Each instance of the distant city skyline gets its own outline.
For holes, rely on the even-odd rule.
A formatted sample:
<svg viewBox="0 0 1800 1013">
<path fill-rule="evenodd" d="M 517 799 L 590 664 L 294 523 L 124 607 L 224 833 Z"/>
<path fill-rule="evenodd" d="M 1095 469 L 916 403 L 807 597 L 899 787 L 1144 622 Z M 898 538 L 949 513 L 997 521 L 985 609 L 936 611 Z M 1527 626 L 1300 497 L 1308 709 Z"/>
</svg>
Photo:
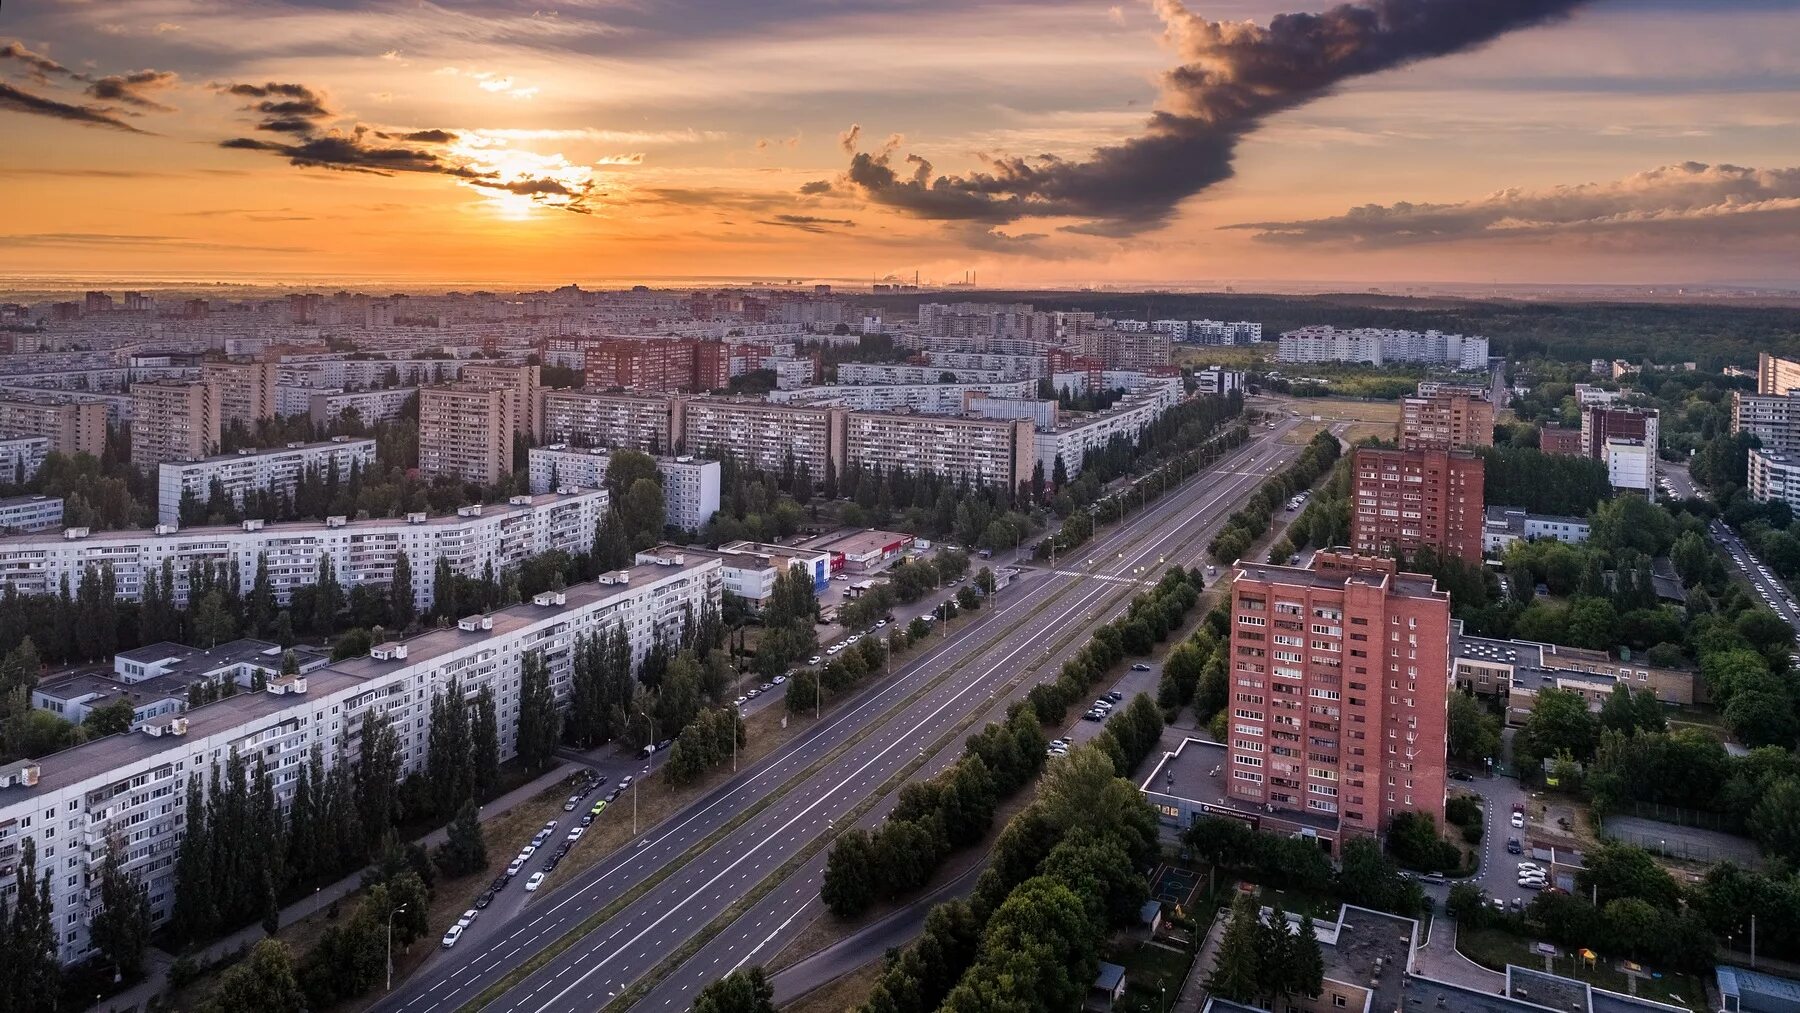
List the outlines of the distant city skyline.
<svg viewBox="0 0 1800 1013">
<path fill-rule="evenodd" d="M 0 240 L 0 285 L 54 281 L 367 279 L 389 285 L 538 286 L 580 279 L 724 284 L 734 280 L 952 280 L 974 271 L 985 288 L 1178 286 L 1283 289 L 1452 285 L 1800 285 L 1800 20 L 1783 0 L 1371 0 L 1309 19 L 1280 16 L 1322 6 L 1269 0 L 1127 3 L 680 2 L 542 9 L 526 2 L 341 4 L 319 0 L 124 0 L 12 7 L 0 39 L 0 181 L 11 198 Z"/>
</svg>

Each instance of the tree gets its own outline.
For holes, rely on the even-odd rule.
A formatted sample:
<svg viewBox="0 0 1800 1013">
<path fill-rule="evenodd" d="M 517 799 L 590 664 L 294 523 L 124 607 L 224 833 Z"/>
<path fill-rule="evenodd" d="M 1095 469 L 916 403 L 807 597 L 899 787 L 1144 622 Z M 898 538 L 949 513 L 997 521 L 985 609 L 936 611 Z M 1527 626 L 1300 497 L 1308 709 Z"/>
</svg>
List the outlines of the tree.
<svg viewBox="0 0 1800 1013">
<path fill-rule="evenodd" d="M 223 972 L 214 991 L 199 1007 L 200 1013 L 239 1013 L 253 1009 L 259 1013 L 300 1013 L 308 1007 L 307 999 L 300 987 L 291 950 L 286 943 L 275 939 L 264 939 L 254 946 L 246 959 Z"/>
<path fill-rule="evenodd" d="M 849 918 L 862 913 L 873 901 L 877 890 L 874 878 L 876 853 L 870 834 L 861 828 L 852 827 L 838 837 L 830 854 L 821 887 L 821 898 L 829 910 L 840 918 Z"/>
<path fill-rule="evenodd" d="M 100 909 L 92 917 L 89 928 L 91 942 L 123 977 L 134 977 L 141 971 L 144 955 L 148 946 L 151 926 L 151 911 L 146 886 L 124 867 L 126 845 L 123 840 L 115 838 L 108 841 L 106 854 L 100 874 Z"/>
<path fill-rule="evenodd" d="M 398 735 L 389 717 L 372 707 L 363 712 L 358 758 L 349 797 L 327 801 L 324 805 L 339 804 L 348 809 L 346 822 L 360 829 L 362 838 L 359 859 L 371 855 L 400 817 L 398 784 L 401 776 Z M 333 771 L 333 775 L 348 774 L 344 769 L 349 765 L 340 763 Z M 436 716 L 434 706 L 433 727 L 435 732 Z"/>
<path fill-rule="evenodd" d="M 14 875 L 14 895 L 9 906 L 0 904 L 0 945 L 4 946 L 5 959 L 0 961 L 0 1003 L 11 1001 L 21 1013 L 53 1013 L 61 990 L 61 968 L 58 952 L 58 939 L 51 897 L 51 870 L 47 869 L 39 877 L 35 841 L 31 836 L 25 836 Z"/>
<path fill-rule="evenodd" d="M 1256 902 L 1247 894 L 1239 894 L 1233 904 L 1231 916 L 1215 957 L 1214 968 L 1204 984 L 1209 993 L 1238 1003 L 1248 1003 L 1260 996 L 1260 971 L 1263 940 Z"/>
<path fill-rule="evenodd" d="M 392 620 L 401 631 L 409 628 L 417 617 L 417 610 L 413 584 L 412 570 L 408 554 L 402 550 L 396 552 L 393 571 L 389 586 L 389 607 Z"/>
<path fill-rule="evenodd" d="M 436 863 L 446 876 L 459 877 L 487 868 L 489 861 L 477 808 L 473 799 L 467 799 L 447 828 L 446 839 L 438 848 L 435 855 Z"/>
<path fill-rule="evenodd" d="M 1748 824 L 1749 831 L 1766 852 L 1783 857 L 1791 863 L 1800 862 L 1800 780 L 1788 778 L 1778 782 L 1768 789 L 1752 811 Z"/>
<path fill-rule="evenodd" d="M 708 985 L 696 996 L 691 1013 L 774 1013 L 773 988 L 761 966 L 754 966 L 746 969 L 735 971 Z"/>
<path fill-rule="evenodd" d="M 130 730 L 135 718 L 135 707 L 130 699 L 122 697 L 91 711 L 84 720 L 83 724 L 89 736 L 96 737 L 123 733 Z"/>
<path fill-rule="evenodd" d="M 541 770 L 553 756 L 560 734 L 561 718 L 549 680 L 549 674 L 541 653 L 535 650 L 525 653 L 521 661 L 521 679 L 520 704 L 517 733 L 517 751 L 521 762 L 527 769 Z"/>
<path fill-rule="evenodd" d="M 483 687 L 477 695 L 471 722 L 473 788 L 477 796 L 486 797 L 498 783 L 500 762 L 496 707 L 491 687 Z"/>
<path fill-rule="evenodd" d="M 1478 764 L 1499 754 L 1501 740 L 1499 719 L 1493 715 L 1472 695 L 1461 692 L 1452 692 L 1448 712 L 1448 732 L 1449 754 L 1454 758 L 1467 763 Z"/>
<path fill-rule="evenodd" d="M 180 939 L 195 940 L 207 936 L 217 922 L 217 912 L 213 899 L 212 874 L 207 815 L 203 792 L 204 776 L 200 769 L 189 773 L 186 786 L 184 833 L 178 847 L 173 925 L 175 933 Z"/>
</svg>

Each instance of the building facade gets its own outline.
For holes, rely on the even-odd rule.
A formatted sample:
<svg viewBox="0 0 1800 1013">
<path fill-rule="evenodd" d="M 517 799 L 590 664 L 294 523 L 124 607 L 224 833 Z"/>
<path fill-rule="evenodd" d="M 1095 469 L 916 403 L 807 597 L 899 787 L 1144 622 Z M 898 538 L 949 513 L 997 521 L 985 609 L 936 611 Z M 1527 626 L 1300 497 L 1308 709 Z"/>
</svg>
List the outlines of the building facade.
<svg viewBox="0 0 1800 1013">
<path fill-rule="evenodd" d="M 277 364 L 270 362 L 248 362 L 208 361 L 201 364 L 201 381 L 219 390 L 221 425 L 239 424 L 250 430 L 258 420 L 277 417 Z"/>
<path fill-rule="evenodd" d="M 51 393 L 29 394 L 15 390 L 0 398 L 0 435 L 7 437 L 42 437 L 49 441 L 48 451 L 68 455 L 85 452 L 99 458 L 105 451 L 109 409 L 105 400 L 74 394 Z"/>
<path fill-rule="evenodd" d="M 176 857 L 186 817 L 182 802 L 190 777 L 218 776 L 232 755 L 260 758 L 272 773 L 283 809 L 291 805 L 298 771 L 314 745 L 322 746 L 328 764 L 357 753 L 363 718 L 370 711 L 390 722 L 398 739 L 402 775 L 421 770 L 426 760 L 429 708 L 453 678 L 467 694 L 489 689 L 495 698 L 501 760 L 515 755 L 522 661 L 533 653 L 545 661 L 559 706 L 569 701 L 573 654 L 579 639 L 622 626 L 639 661 L 659 636 L 678 639 L 683 621 L 720 603 L 722 583 L 718 556 L 664 547 L 639 555 L 634 566 L 603 578 L 406 640 L 379 645 L 369 655 L 271 681 L 260 693 L 246 683 L 238 694 L 174 715 L 159 716 L 126 733 L 98 738 L 39 760 L 27 760 L 0 768 L 0 870 L 10 877 L 28 839 L 35 847 L 40 869 L 54 869 L 52 900 L 61 960 L 73 964 L 94 955 L 87 929 L 100 903 L 91 879 L 113 845 L 127 848 L 125 868 L 146 885 L 154 922 L 165 923 L 174 906 Z"/>
<path fill-rule="evenodd" d="M 436 561 L 442 557 L 459 576 L 479 577 L 490 569 L 497 576 L 537 554 L 556 549 L 575 555 L 591 551 L 596 524 L 605 516 L 609 502 L 604 488 L 515 497 L 504 506 L 467 506 L 453 516 L 429 517 L 420 512 L 401 518 L 351 521 L 337 516 L 324 522 L 267 523 L 250 519 L 239 525 L 191 528 L 183 530 L 93 532 L 72 527 L 59 534 L 0 536 L 0 586 L 11 586 L 22 594 L 55 594 L 66 576 L 73 592 L 91 571 L 110 565 L 120 598 L 140 601 L 146 579 L 160 576 L 165 561 L 173 563 L 177 603 L 187 602 L 187 565 L 226 566 L 236 572 L 243 587 L 253 586 L 260 557 L 266 565 L 277 597 L 285 603 L 294 588 L 316 583 L 322 558 L 330 558 L 338 580 L 347 590 L 361 584 L 384 586 L 392 581 L 397 554 L 405 552 L 411 569 L 415 602 L 423 609 L 433 604 Z"/>
<path fill-rule="evenodd" d="M 156 381 L 132 384 L 131 460 L 139 469 L 149 470 L 165 462 L 193 460 L 206 457 L 216 449 L 221 440 L 221 388 L 196 380 L 192 381 Z"/>
<path fill-rule="evenodd" d="M 1393 560 L 1322 550 L 1308 569 L 1260 564 L 1240 565 L 1232 581 L 1230 772 L 1228 791 L 1233 798 L 1326 820 L 1335 833 L 1381 833 L 1398 812 L 1423 812 L 1439 818 L 1445 799 L 1450 646 L 1450 600 L 1430 576 L 1398 572 Z"/>
<path fill-rule="evenodd" d="M 468 363 L 461 370 L 461 385 L 480 390 L 498 390 L 505 394 L 507 401 L 506 410 L 514 431 L 533 438 L 542 431 L 541 371 L 539 366 L 527 364 L 503 365 Z"/>
<path fill-rule="evenodd" d="M 682 456 L 656 458 L 656 464 L 662 481 L 666 522 L 680 530 L 699 531 L 719 509 L 722 469 L 719 462 Z M 604 489 L 611 456 L 604 448 L 573 448 L 562 443 L 528 450 L 530 486 L 532 492 L 537 493 L 568 485 Z"/>
<path fill-rule="evenodd" d="M 603 393 L 557 389 L 545 391 L 543 399 L 545 439 L 578 447 L 604 447 L 639 450 L 654 455 L 670 453 L 682 436 L 682 398 L 656 394 Z"/>
<path fill-rule="evenodd" d="M 1493 446 L 1494 406 L 1485 396 L 1458 391 L 1439 391 L 1429 395 L 1409 397 L 1403 400 L 1397 436 L 1401 449 L 1456 449 Z"/>
<path fill-rule="evenodd" d="M 471 483 L 491 486 L 513 470 L 513 437 L 516 431 L 512 413 L 517 394 L 503 388 L 460 385 L 422 388 L 420 392 L 419 445 L 419 467 L 422 474 L 447 476 Z"/>
<path fill-rule="evenodd" d="M 1749 433 L 1757 437 L 1763 449 L 1778 454 L 1800 454 L 1800 396 L 1778 395 L 1752 395 L 1734 391 L 1733 398 L 1732 433 Z"/>
<path fill-rule="evenodd" d="M 1531 514 L 1520 508 L 1491 505 L 1486 507 L 1483 538 L 1483 550 L 1490 555 L 1503 555 L 1510 544 L 1522 540 L 1552 539 L 1571 544 L 1578 544 L 1586 541 L 1591 530 L 1587 519 L 1571 516 Z"/>
<path fill-rule="evenodd" d="M 1277 359 L 1282 362 L 1364 362 L 1379 366 L 1388 363 L 1412 362 L 1444 365 L 1464 370 L 1487 369 L 1488 341 L 1485 337 L 1446 334 L 1433 330 L 1423 332 L 1372 328 L 1340 329 L 1327 325 L 1302 328 L 1282 334 L 1278 340 Z"/>
<path fill-rule="evenodd" d="M 366 471 L 376 464 L 376 445 L 374 439 L 337 437 L 325 442 L 291 444 L 284 448 L 268 450 L 248 449 L 195 461 L 161 463 L 158 469 L 158 519 L 161 524 L 179 524 L 182 495 L 191 494 L 203 502 L 208 500 L 215 480 L 235 504 L 242 507 L 247 493 L 257 489 L 292 494 L 303 474 L 314 469 L 323 477 L 334 465 L 339 476 L 347 478 L 353 467 Z"/>
<path fill-rule="evenodd" d="M 43 495 L 29 495 L 17 497 L 0 498 L 0 532 L 38 532 L 58 529 L 62 526 L 64 515 L 64 502 L 62 498 Z"/>
<path fill-rule="evenodd" d="M 1477 564 L 1481 561 L 1484 524 L 1484 460 L 1464 451 L 1432 450 L 1398 450 L 1359 446 L 1353 459 L 1352 546 L 1358 552 L 1385 555 L 1397 550 L 1409 556 L 1427 546 L 1442 554 Z"/>
<path fill-rule="evenodd" d="M 1036 461 L 1035 427 L 1029 419 L 1016 420 L 859 412 L 848 415 L 847 454 L 849 462 L 877 472 L 897 468 L 908 473 L 938 475 L 978 486 L 998 486 L 1010 490 L 1031 479 Z"/>
<path fill-rule="evenodd" d="M 1748 473 L 1747 488 L 1751 496 L 1759 502 L 1784 502 L 1794 508 L 1800 508 L 1800 457 L 1761 449 L 1751 449 L 1748 455 Z"/>
<path fill-rule="evenodd" d="M 683 409 L 681 450 L 715 459 L 729 454 L 742 464 L 762 471 L 781 473 L 787 466 L 804 467 L 814 482 L 822 482 L 829 468 L 842 472 L 845 461 L 847 410 L 835 406 L 807 407 L 736 398 L 698 397 L 687 400 Z"/>
<path fill-rule="evenodd" d="M 1757 375 L 1757 394 L 1762 395 L 1784 396 L 1800 391 L 1800 361 L 1778 357 L 1761 351 L 1758 356 Z"/>
<path fill-rule="evenodd" d="M 42 436 L 20 436 L 16 437 L 0 437 L 0 483 L 18 485 L 29 481 L 37 474 L 50 450 L 50 439 Z"/>
</svg>

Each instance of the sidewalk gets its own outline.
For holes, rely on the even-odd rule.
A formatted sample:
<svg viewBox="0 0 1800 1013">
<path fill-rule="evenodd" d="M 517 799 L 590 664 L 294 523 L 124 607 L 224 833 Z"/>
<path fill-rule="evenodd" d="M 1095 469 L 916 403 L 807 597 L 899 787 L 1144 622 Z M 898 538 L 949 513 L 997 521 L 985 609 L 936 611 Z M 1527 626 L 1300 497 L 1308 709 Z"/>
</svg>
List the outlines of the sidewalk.
<svg viewBox="0 0 1800 1013">
<path fill-rule="evenodd" d="M 92 1007 L 89 1013 L 125 1013 L 146 1009 L 147 1002 L 166 990 L 168 971 L 176 956 L 152 946 L 146 954 L 147 976 L 135 986 Z M 319 888 L 312 895 L 282 909 L 279 922 L 285 926 L 311 915 L 350 894 L 360 886 L 363 870 L 359 868 L 339 881 Z M 529 800 L 571 774 L 579 764 L 565 762 L 550 769 L 535 779 L 483 805 L 484 812 L 499 814 Z M 210 963 L 229 953 L 252 946 L 265 935 L 260 924 L 253 924 L 194 952 L 195 958 Z M 441 827 L 418 840 L 429 849 L 445 838 L 445 829 Z"/>
<path fill-rule="evenodd" d="M 1487 969 L 1464 956 L 1454 948 L 1457 928 L 1453 919 L 1440 916 L 1433 920 L 1428 941 L 1413 952 L 1413 973 L 1443 982 L 1494 994 L 1502 994 L 1505 987 L 1505 974 Z"/>
</svg>

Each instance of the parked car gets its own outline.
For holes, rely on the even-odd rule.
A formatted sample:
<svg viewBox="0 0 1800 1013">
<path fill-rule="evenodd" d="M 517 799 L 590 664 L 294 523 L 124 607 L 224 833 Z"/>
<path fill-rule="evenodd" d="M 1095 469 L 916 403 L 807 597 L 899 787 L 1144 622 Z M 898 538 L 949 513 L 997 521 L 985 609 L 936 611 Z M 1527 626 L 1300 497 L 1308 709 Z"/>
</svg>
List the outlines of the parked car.
<svg viewBox="0 0 1800 1013">
<path fill-rule="evenodd" d="M 734 699 L 734 706 L 741 706 L 747 702 L 748 697 L 744 695 L 740 695 Z"/>
<path fill-rule="evenodd" d="M 772 682 L 765 682 L 759 685 L 758 689 L 763 692 L 767 692 L 773 689 L 775 684 Z"/>
<path fill-rule="evenodd" d="M 442 938 L 441 944 L 443 948 L 448 949 L 454 946 L 464 931 L 463 926 L 459 925 L 452 925 Z"/>
<path fill-rule="evenodd" d="M 1508 839 L 1507 846 L 1507 850 L 1509 854 L 1517 855 L 1522 854 L 1522 845 L 1519 837 L 1513 836 Z"/>
<path fill-rule="evenodd" d="M 1525 818 L 1523 812 L 1514 812 L 1511 817 L 1510 823 L 1513 828 L 1518 829 L 1522 829 L 1525 825 Z"/>
<path fill-rule="evenodd" d="M 785 675 L 776 675 L 772 681 L 772 685 L 780 685 L 785 683 L 788 677 Z"/>
<path fill-rule="evenodd" d="M 475 903 L 477 909 L 485 909 L 491 904 L 496 893 L 492 888 L 482 893 Z"/>
<path fill-rule="evenodd" d="M 1104 715 L 1096 709 L 1090 709 L 1082 715 L 1085 720 L 1097 722 L 1103 720 Z"/>
<path fill-rule="evenodd" d="M 472 908 L 464 911 L 456 923 L 458 927 L 466 929 L 479 915 L 479 910 Z"/>
<path fill-rule="evenodd" d="M 571 843 L 578 841 L 585 831 L 584 827 L 578 826 L 570 830 L 566 838 L 567 841 Z"/>
<path fill-rule="evenodd" d="M 822 660 L 820 656 L 815 655 L 810 657 L 808 660 L 808 664 L 812 665 L 816 665 L 820 664 Z"/>
<path fill-rule="evenodd" d="M 1121 702 L 1123 698 L 1123 693 L 1117 690 L 1114 690 L 1107 693 L 1107 698 L 1115 702 Z"/>
<path fill-rule="evenodd" d="M 540 887 L 547 874 L 541 871 L 532 875 L 528 880 L 525 886 L 526 892 L 534 892 Z"/>
<path fill-rule="evenodd" d="M 517 875 L 523 866 L 526 860 L 525 856 L 519 856 L 510 862 L 506 869 L 505 875 L 508 880 Z"/>
<path fill-rule="evenodd" d="M 748 698 L 755 698 L 761 695 L 761 688 L 753 687 L 747 691 L 745 695 Z"/>
<path fill-rule="evenodd" d="M 564 811 L 573 811 L 579 805 L 582 800 L 582 795 L 574 795 L 565 801 Z"/>
<path fill-rule="evenodd" d="M 1465 782 L 1472 781 L 1474 777 L 1469 772 L 1461 770 L 1454 770 L 1450 775 L 1452 779 Z"/>
<path fill-rule="evenodd" d="M 1130 666 L 1132 671 L 1145 672 L 1152 670 L 1150 665 L 1142 663 L 1135 663 Z"/>
</svg>

